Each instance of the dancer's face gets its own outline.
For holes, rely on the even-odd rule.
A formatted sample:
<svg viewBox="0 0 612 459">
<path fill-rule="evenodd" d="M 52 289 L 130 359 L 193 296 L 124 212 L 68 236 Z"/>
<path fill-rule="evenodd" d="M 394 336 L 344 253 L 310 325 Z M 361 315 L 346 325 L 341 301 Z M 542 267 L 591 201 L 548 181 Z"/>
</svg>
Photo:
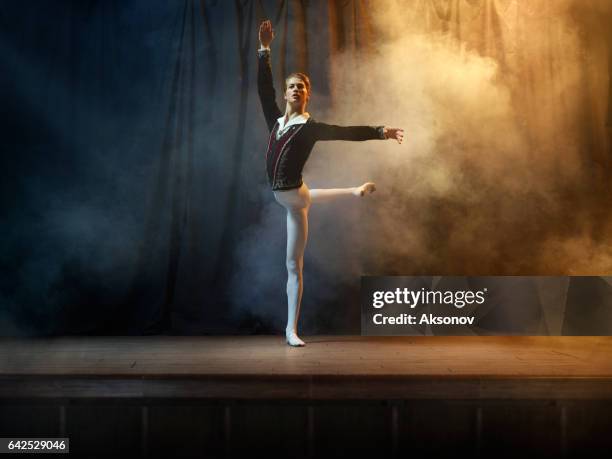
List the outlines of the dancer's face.
<svg viewBox="0 0 612 459">
<path fill-rule="evenodd" d="M 306 86 L 305 82 L 301 79 L 297 77 L 291 77 L 286 80 L 286 89 L 285 93 L 284 98 L 289 104 L 296 106 L 306 106 L 310 95 Z"/>
</svg>

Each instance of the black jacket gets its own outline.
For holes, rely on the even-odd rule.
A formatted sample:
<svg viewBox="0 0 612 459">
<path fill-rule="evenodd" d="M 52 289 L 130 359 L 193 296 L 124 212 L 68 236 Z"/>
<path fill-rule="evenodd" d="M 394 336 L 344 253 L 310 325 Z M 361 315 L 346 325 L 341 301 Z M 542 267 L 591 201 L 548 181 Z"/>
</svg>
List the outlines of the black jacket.
<svg viewBox="0 0 612 459">
<path fill-rule="evenodd" d="M 279 127 L 277 119 L 281 117 L 282 113 L 276 103 L 272 74 L 270 52 L 266 50 L 257 52 L 259 56 L 258 71 L 258 92 L 270 134 L 266 156 L 266 164 L 268 180 L 273 190 L 286 190 L 300 187 L 302 183 L 302 171 L 315 143 L 320 140 L 342 140 L 361 141 L 375 139 L 384 139 L 383 126 L 374 127 L 370 126 L 351 126 L 345 127 L 321 123 L 309 118 L 306 123 L 291 125 L 277 138 Z"/>
</svg>

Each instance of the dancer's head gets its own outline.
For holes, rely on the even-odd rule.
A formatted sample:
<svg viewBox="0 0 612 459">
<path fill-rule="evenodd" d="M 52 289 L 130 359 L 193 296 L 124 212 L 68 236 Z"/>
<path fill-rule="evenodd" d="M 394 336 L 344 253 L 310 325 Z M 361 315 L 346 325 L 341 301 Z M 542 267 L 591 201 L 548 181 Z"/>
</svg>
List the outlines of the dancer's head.
<svg viewBox="0 0 612 459">
<path fill-rule="evenodd" d="M 288 104 L 298 107 L 303 106 L 304 110 L 310 98 L 311 83 L 308 76 L 302 73 L 292 73 L 285 79 L 285 91 L 284 98 Z"/>
</svg>

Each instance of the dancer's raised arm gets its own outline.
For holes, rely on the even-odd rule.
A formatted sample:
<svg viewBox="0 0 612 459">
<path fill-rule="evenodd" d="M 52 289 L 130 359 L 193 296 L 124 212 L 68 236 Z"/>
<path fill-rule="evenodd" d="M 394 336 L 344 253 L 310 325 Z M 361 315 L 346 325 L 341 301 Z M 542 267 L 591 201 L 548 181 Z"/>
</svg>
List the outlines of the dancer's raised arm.
<svg viewBox="0 0 612 459">
<path fill-rule="evenodd" d="M 276 96 L 273 84 L 273 80 L 270 55 L 270 45 L 274 37 L 272 26 L 270 21 L 266 20 L 259 26 L 259 35 L 260 47 L 258 53 L 258 73 L 257 80 L 259 97 L 269 130 L 271 131 L 276 121 L 282 114 L 276 102 Z"/>
</svg>

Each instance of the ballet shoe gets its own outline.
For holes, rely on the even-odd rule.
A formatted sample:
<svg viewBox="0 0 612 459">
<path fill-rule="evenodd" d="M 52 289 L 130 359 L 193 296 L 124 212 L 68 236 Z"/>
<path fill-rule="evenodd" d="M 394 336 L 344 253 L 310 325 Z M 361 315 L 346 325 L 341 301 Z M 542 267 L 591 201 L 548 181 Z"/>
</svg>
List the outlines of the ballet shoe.
<svg viewBox="0 0 612 459">
<path fill-rule="evenodd" d="M 287 333 L 286 336 L 286 341 L 288 345 L 295 347 L 301 347 L 305 346 L 305 342 L 298 337 L 296 333 Z"/>
</svg>

